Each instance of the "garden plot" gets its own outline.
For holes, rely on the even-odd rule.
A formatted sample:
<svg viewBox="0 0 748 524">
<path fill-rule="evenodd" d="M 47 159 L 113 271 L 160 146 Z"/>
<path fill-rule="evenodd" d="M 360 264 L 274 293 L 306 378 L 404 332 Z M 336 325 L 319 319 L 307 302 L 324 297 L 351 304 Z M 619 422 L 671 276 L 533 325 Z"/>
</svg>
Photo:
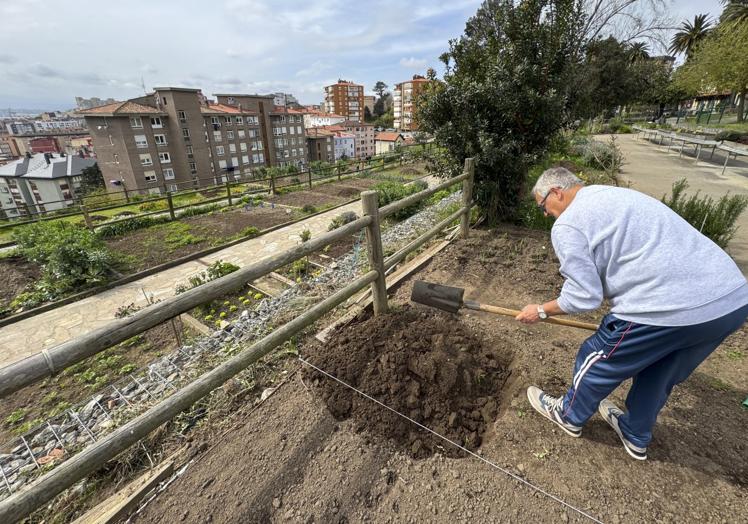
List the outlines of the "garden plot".
<svg viewBox="0 0 748 524">
<path fill-rule="evenodd" d="M 521 326 L 511 319 L 472 311 L 455 316 L 418 306 L 407 306 L 413 278 L 466 287 L 466 298 L 515 308 L 556 295 L 562 283 L 548 234 L 504 226 L 497 230 L 472 231 L 469 241 L 456 240 L 396 291 L 390 301 L 394 313 L 380 319 L 363 318 L 336 333 L 327 347 L 310 340 L 298 344 L 301 357 L 391 406 L 472 447 L 482 457 L 605 522 L 746 521 L 745 490 L 748 485 L 748 457 L 745 452 L 745 417 L 740 405 L 746 394 L 748 328 L 744 327 L 726 341 L 688 381 L 677 387 L 660 417 L 647 462 L 632 461 L 608 425 L 595 414 L 578 440 L 567 436 L 529 408 L 524 391 L 529 384 L 539 385 L 555 395 L 562 394 L 570 379 L 575 352 L 588 333 L 573 328 L 547 325 Z M 135 522 L 276 522 L 286 521 L 317 522 L 345 521 L 398 522 L 446 521 L 517 522 L 586 522 L 581 515 L 540 494 L 473 457 L 458 457 L 446 442 L 438 443 L 415 426 L 396 421 L 393 415 L 304 366 L 302 379 L 288 382 L 254 413 L 236 418 L 235 429 L 226 434 L 221 427 L 222 443 L 192 466 L 136 517 Z M 439 366 L 428 386 L 421 386 L 421 375 L 430 376 L 430 363 L 462 346 L 472 358 L 463 364 L 475 383 L 484 371 L 490 382 L 467 400 L 438 392 Z M 495 408 L 475 416 L 468 408 L 486 399 L 495 401 Z M 612 396 L 622 405 L 626 384 Z M 423 363 L 403 357 L 428 354 Z M 479 443 L 469 441 L 472 431 L 481 437 Z M 431 404 L 431 419 L 423 415 Z"/>
<path fill-rule="evenodd" d="M 266 204 L 262 207 L 256 206 L 188 218 L 135 231 L 106 240 L 108 247 L 123 256 L 128 273 L 133 273 L 189 255 L 243 236 L 258 235 L 262 230 L 300 218 L 301 214 L 285 208 L 272 208 Z"/>
</svg>

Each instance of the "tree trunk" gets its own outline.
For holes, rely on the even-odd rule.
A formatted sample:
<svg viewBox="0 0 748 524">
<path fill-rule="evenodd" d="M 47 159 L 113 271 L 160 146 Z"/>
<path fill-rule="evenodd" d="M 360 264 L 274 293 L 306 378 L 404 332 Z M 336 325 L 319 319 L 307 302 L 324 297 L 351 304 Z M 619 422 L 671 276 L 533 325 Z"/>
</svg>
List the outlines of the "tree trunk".
<svg viewBox="0 0 748 524">
<path fill-rule="evenodd" d="M 744 87 L 739 94 L 739 98 L 737 108 L 737 122 L 739 123 L 744 121 L 744 117 L 745 101 L 746 97 L 748 94 L 748 87 Z"/>
</svg>

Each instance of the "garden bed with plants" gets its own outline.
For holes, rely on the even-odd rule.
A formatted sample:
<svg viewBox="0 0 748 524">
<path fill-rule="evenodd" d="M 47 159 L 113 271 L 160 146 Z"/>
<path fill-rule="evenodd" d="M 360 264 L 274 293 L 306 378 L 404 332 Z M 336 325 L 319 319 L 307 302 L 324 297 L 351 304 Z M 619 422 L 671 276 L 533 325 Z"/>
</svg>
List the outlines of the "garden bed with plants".
<svg viewBox="0 0 748 524">
<path fill-rule="evenodd" d="M 7 256 L 0 259 L 0 294 L 0 311 L 8 310 L 15 297 L 29 286 L 38 280 L 41 272 L 35 264 L 31 263 L 19 256 Z"/>
<path fill-rule="evenodd" d="M 123 270 L 127 273 L 134 273 L 238 238 L 260 234 L 262 230 L 303 217 L 300 212 L 282 208 L 271 208 L 266 204 L 262 207 L 256 206 L 192 217 L 135 231 L 106 240 L 106 245 L 123 259 Z"/>
<path fill-rule="evenodd" d="M 56 416 L 87 397 L 94 394 L 107 385 L 143 366 L 165 353 L 178 347 L 172 323 L 166 322 L 64 370 L 60 373 L 41 382 L 22 389 L 3 399 L 0 403 L 0 444 L 4 445 L 50 418 Z M 196 334 L 191 329 L 176 320 L 175 324 L 183 342 Z M 124 307 L 121 311 L 126 314 L 128 309 Z M 0 450 L 0 453 L 6 453 L 10 450 Z"/>
</svg>

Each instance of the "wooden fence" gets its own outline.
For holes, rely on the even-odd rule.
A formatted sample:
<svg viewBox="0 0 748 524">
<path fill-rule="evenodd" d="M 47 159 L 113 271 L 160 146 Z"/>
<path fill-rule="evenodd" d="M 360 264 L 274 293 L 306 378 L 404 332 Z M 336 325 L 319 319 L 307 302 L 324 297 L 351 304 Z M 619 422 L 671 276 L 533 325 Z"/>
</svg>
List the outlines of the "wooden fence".
<svg viewBox="0 0 748 524">
<path fill-rule="evenodd" d="M 15 522 L 27 516 L 131 446 L 264 356 L 299 333 L 336 307 L 368 286 L 372 289 L 374 313 L 378 315 L 388 311 L 385 272 L 459 217 L 462 237 L 468 237 L 474 175 L 473 158 L 467 158 L 463 174 L 379 209 L 376 192 L 368 191 L 361 193 L 364 216 L 339 228 L 280 253 L 245 267 L 235 272 L 163 301 L 80 337 L 0 369 L 0 398 L 81 361 L 199 305 L 222 296 L 238 286 L 256 279 L 361 230 L 366 230 L 369 271 L 311 308 L 173 394 L 36 480 L 32 485 L 0 502 L 0 522 Z M 381 242 L 380 220 L 459 182 L 462 182 L 462 205 L 459 209 L 385 260 Z"/>
</svg>

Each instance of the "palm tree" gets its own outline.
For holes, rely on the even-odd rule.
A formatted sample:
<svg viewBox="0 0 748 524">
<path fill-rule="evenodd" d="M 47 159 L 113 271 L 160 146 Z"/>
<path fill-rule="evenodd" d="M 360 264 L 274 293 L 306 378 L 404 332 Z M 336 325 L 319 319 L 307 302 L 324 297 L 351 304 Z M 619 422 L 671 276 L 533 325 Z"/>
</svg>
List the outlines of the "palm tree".
<svg viewBox="0 0 748 524">
<path fill-rule="evenodd" d="M 628 51 L 630 59 L 632 63 L 640 61 L 649 58 L 649 50 L 647 44 L 644 42 L 635 42 L 629 46 Z"/>
<path fill-rule="evenodd" d="M 725 7 L 720 18 L 720 22 L 730 22 L 743 23 L 748 22 L 748 0 L 721 0 Z"/>
<path fill-rule="evenodd" d="M 691 56 L 696 47 L 711 31 L 712 22 L 706 14 L 695 15 L 693 24 L 688 21 L 684 21 L 681 26 L 679 31 L 673 35 L 669 49 L 670 53 L 677 54 L 685 52 L 687 60 Z"/>
</svg>

